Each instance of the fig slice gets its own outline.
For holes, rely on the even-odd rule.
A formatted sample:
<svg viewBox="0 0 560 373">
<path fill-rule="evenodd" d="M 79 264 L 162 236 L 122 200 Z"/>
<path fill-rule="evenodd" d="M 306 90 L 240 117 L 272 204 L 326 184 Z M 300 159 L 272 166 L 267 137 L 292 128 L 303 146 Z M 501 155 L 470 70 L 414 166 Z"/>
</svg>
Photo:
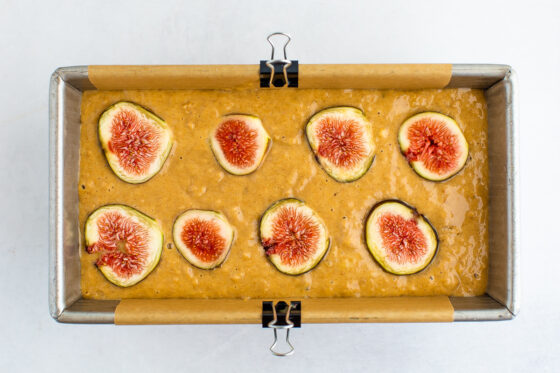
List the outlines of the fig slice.
<svg viewBox="0 0 560 373">
<path fill-rule="evenodd" d="M 454 119 L 442 114 L 433 112 L 424 112 L 415 115 L 406 120 L 399 129 L 398 140 L 401 151 L 415 172 L 425 179 L 433 181 L 443 181 L 450 178 L 459 172 L 465 165 L 469 151 L 467 142 L 461 130 Z"/>
<path fill-rule="evenodd" d="M 271 138 L 264 128 L 260 119 L 257 116 L 236 114 L 222 117 L 219 123 L 213 131 L 210 138 L 211 148 L 215 157 L 220 165 L 229 173 L 235 175 L 246 175 L 255 171 L 260 165 L 264 159 L 271 143 Z"/>
<path fill-rule="evenodd" d="M 145 182 L 159 172 L 169 155 L 172 145 L 172 133 L 165 121 L 142 107 L 133 103 L 121 101 L 114 104 L 105 110 L 100 117 L 98 125 L 99 139 L 109 165 L 118 178 L 126 182 L 135 184 Z"/>
<path fill-rule="evenodd" d="M 366 242 L 370 252 L 383 269 L 390 273 L 398 275 L 404 275 L 416 273 L 427 267 L 434 257 L 439 243 L 437 233 L 430 223 L 424 216 L 419 214 L 416 209 L 399 200 L 387 200 L 379 203 L 374 206 L 366 221 Z"/>
<path fill-rule="evenodd" d="M 173 226 L 173 239 L 175 244 L 179 251 L 192 265 L 201 269 L 213 269 L 221 265 L 226 258 L 231 248 L 234 237 L 234 231 L 227 219 L 222 213 L 213 211 L 203 210 L 188 210 L 177 218 Z"/>
<path fill-rule="evenodd" d="M 290 275 L 300 275 L 316 267 L 325 255 L 330 245 L 330 239 L 324 222 L 317 213 L 300 200 L 288 198 L 276 202 L 269 207 L 262 216 L 260 224 L 260 235 L 261 241 L 269 260 L 280 272 Z"/>
<path fill-rule="evenodd" d="M 373 131 L 372 126 L 361 110 L 351 107 L 334 107 L 317 112 L 309 121 L 306 127 L 306 133 L 307 139 L 320 165 L 331 177 L 340 182 L 350 182 L 361 178 L 369 169 L 373 163 L 375 146 L 373 139 Z"/>
<path fill-rule="evenodd" d="M 128 287 L 134 285 L 149 275 L 159 262 L 163 245 L 163 234 L 160 227 L 156 221 L 131 207 L 120 205 L 106 205 L 94 211 L 88 218 L 85 225 L 85 237 L 86 251 L 90 254 L 98 253 L 97 266 L 105 277 L 114 284 L 123 287 Z"/>
</svg>

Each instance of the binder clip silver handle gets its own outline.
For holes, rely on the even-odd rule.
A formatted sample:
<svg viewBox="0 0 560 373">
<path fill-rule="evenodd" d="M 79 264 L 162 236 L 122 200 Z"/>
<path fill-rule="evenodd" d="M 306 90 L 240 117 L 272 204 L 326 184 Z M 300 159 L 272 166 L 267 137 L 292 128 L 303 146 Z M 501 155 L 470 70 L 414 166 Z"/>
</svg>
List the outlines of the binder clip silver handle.
<svg viewBox="0 0 560 373">
<path fill-rule="evenodd" d="M 273 320 L 269 322 L 267 326 L 270 328 L 273 328 L 274 334 L 274 341 L 270 348 L 271 353 L 277 356 L 288 356 L 293 354 L 295 350 L 289 339 L 290 333 L 290 329 L 294 327 L 294 323 L 290 319 L 290 312 L 293 306 L 290 304 L 286 313 L 285 318 L 285 325 L 278 324 L 278 317 L 275 306 L 272 307 L 273 313 Z M 277 329 L 286 329 L 286 336 L 285 340 L 287 345 L 289 346 L 289 350 L 284 352 L 277 351 L 276 349 L 278 342 L 278 336 Z"/>
<path fill-rule="evenodd" d="M 288 77 L 288 73 L 287 69 L 292 65 L 292 61 L 287 58 L 287 54 L 286 49 L 291 40 L 291 38 L 288 34 L 280 32 L 276 32 L 269 35 L 267 39 L 272 48 L 271 59 L 266 61 L 266 65 L 270 70 L 270 75 L 269 86 L 273 88 L 273 84 L 275 73 L 275 69 L 274 64 L 282 64 L 283 66 L 284 87 L 288 86 L 289 82 Z M 278 35 L 283 36 L 287 38 L 283 46 L 283 59 L 275 59 L 275 48 L 274 44 L 271 40 L 272 37 Z"/>
</svg>

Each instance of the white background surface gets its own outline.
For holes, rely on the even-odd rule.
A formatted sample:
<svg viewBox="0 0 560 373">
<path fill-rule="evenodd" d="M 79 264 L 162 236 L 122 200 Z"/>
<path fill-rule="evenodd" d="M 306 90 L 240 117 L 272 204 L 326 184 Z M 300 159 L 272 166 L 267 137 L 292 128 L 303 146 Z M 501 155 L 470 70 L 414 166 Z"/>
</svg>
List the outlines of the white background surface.
<svg viewBox="0 0 560 373">
<path fill-rule="evenodd" d="M 303 371 L 373 371 L 381 372 L 438 371 L 560 371 L 560 305 L 558 285 L 560 261 L 558 183 L 560 83 L 560 9 L 557 2 L 530 1 L 525 7 L 506 1 L 465 1 L 453 4 L 447 1 L 338 1 L 250 1 L 166 1 L 113 3 L 109 1 L 63 2 L 0 0 L 0 253 L 0 371 L 124 371 L 147 372 L 282 370 Z M 306 325 L 292 334 L 298 352 L 291 358 L 273 358 L 267 350 L 273 333 L 255 326 L 168 326 L 118 327 L 110 325 L 59 325 L 49 317 L 47 295 L 48 180 L 48 85 L 51 72 L 58 66 L 97 64 L 171 64 L 255 63 L 270 53 L 264 36 L 278 30 L 294 35 L 288 54 L 302 63 L 392 62 L 506 63 L 512 65 L 518 72 L 521 128 L 521 206 L 522 288 L 521 313 L 514 321 L 487 323 L 426 324 Z"/>
</svg>

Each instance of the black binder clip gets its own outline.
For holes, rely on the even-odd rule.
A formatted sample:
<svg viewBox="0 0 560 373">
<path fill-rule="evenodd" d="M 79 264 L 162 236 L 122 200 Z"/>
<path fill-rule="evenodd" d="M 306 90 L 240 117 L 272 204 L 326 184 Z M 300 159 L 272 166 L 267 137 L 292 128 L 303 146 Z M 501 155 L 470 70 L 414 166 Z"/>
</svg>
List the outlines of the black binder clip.
<svg viewBox="0 0 560 373">
<path fill-rule="evenodd" d="M 291 40 L 290 36 L 284 33 L 278 32 L 268 35 L 267 40 L 272 48 L 271 60 L 261 60 L 259 73 L 260 75 L 260 88 L 271 87 L 298 87 L 298 71 L 299 69 L 297 60 L 291 60 L 287 59 L 286 47 Z M 275 47 L 270 38 L 277 35 L 285 36 L 287 39 L 283 47 L 283 59 L 275 59 Z"/>
<path fill-rule="evenodd" d="M 301 301 L 292 301 L 288 303 L 283 301 L 280 301 L 275 304 L 271 301 L 264 301 L 262 304 L 262 324 L 263 328 L 273 328 L 274 334 L 274 341 L 269 350 L 276 356 L 287 356 L 292 354 L 295 350 L 289 339 L 290 329 L 294 327 L 301 327 Z M 275 349 L 278 343 L 278 329 L 286 329 L 286 336 L 285 341 L 289 349 L 285 352 L 280 352 Z"/>
</svg>

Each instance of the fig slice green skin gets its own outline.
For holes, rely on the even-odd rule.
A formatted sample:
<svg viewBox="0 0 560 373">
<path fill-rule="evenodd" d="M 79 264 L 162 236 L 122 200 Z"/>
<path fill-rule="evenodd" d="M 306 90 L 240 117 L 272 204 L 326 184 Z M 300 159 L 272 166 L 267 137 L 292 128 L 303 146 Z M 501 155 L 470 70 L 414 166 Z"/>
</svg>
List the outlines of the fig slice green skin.
<svg viewBox="0 0 560 373">
<path fill-rule="evenodd" d="M 160 226 L 155 220 L 135 209 L 131 207 L 123 205 L 114 204 L 102 206 L 90 214 L 86 221 L 84 231 L 86 250 L 89 254 L 99 252 L 99 258 L 96 264 L 97 267 L 107 280 L 116 285 L 122 287 L 129 287 L 134 285 L 146 278 L 155 268 L 159 262 L 163 247 L 163 233 Z M 131 244 L 127 239 L 132 236 L 131 241 L 136 236 L 141 236 L 144 240 L 144 258 L 139 264 L 139 269 L 133 273 L 126 275 L 119 274 L 109 263 L 103 263 L 103 259 L 105 255 L 110 255 L 111 251 L 126 250 L 126 254 L 130 254 L 130 250 L 126 245 Z M 120 237 L 115 237 L 109 241 L 118 240 L 115 244 L 116 248 L 112 249 L 105 246 L 96 247 L 102 240 L 100 230 L 101 219 L 109 215 L 118 216 L 133 226 L 131 233 L 129 229 L 128 235 L 122 229 L 119 233 Z"/>
<path fill-rule="evenodd" d="M 117 177 L 128 183 L 134 184 L 138 184 L 146 182 L 158 173 L 165 163 L 170 153 L 173 143 L 173 134 L 166 122 L 160 117 L 139 105 L 131 102 L 121 101 L 110 106 L 101 114 L 98 124 L 98 137 L 106 159 L 110 167 Z M 144 135 L 152 130 L 155 135 L 156 139 L 152 140 L 155 147 L 152 159 L 147 161 L 142 171 L 131 171 L 121 163 L 126 160 L 120 159 L 118 154 L 112 149 L 111 144 L 113 133 L 112 131 L 115 117 L 124 112 L 128 112 L 133 114 L 137 120 L 141 122 Z M 141 142 L 146 140 L 136 139 Z"/>
<path fill-rule="evenodd" d="M 209 270 L 218 268 L 224 263 L 231 249 L 235 236 L 235 231 L 225 216 L 219 212 L 208 210 L 196 210 L 188 210 L 178 216 L 173 225 L 173 240 L 178 250 L 185 259 L 192 265 L 200 269 Z M 198 235 L 198 239 L 204 242 L 197 247 L 189 247 L 187 243 L 184 239 L 184 230 L 187 224 L 202 224 L 206 227 L 199 228 L 193 233 Z M 209 250 L 214 249 L 211 245 L 217 245 L 222 247 L 215 253 L 209 253 Z M 200 251 L 207 255 L 211 256 L 210 261 L 200 257 Z"/>
<path fill-rule="evenodd" d="M 286 198 L 274 202 L 263 214 L 260 220 L 259 227 L 259 232 L 261 243 L 265 250 L 266 255 L 271 263 L 280 272 L 287 275 L 297 276 L 308 272 L 316 267 L 323 259 L 326 255 L 330 247 L 331 241 L 325 224 L 315 211 L 306 205 L 303 201 L 293 198 Z M 274 241 L 274 226 L 277 222 L 277 218 L 281 217 L 280 214 L 284 208 L 294 209 L 300 218 L 304 218 L 314 226 L 316 230 L 316 244 L 313 252 L 312 250 L 308 259 L 294 265 L 289 263 L 285 263 L 282 258 L 282 253 L 269 253 L 275 247 L 269 243 Z M 289 233 L 294 235 L 294 231 Z"/>
<path fill-rule="evenodd" d="M 439 248 L 439 239 L 436 231 L 430 222 L 413 207 L 400 200 L 390 199 L 379 202 L 373 207 L 366 220 L 365 239 L 368 249 L 375 260 L 386 272 L 397 275 L 409 275 L 417 273 L 425 269 L 433 260 Z M 395 231 L 381 232 L 380 224 L 383 217 L 398 218 L 392 221 L 399 227 L 393 227 Z M 386 245 L 383 235 L 389 239 L 400 240 L 400 245 L 396 253 Z M 415 239 L 423 243 L 423 249 L 414 251 L 408 248 L 415 244 Z M 412 227 L 413 231 L 407 231 L 408 234 L 404 237 L 402 231 Z M 412 258 L 411 252 L 415 252 L 416 257 Z M 399 262 L 400 257 L 406 257 Z M 407 254 L 406 250 L 410 250 Z"/>
<path fill-rule="evenodd" d="M 371 123 L 367 119 L 361 110 L 353 107 L 332 107 L 320 111 L 311 117 L 306 126 L 306 138 L 318 162 L 328 175 L 339 182 L 352 182 L 357 180 L 364 176 L 372 165 L 375 157 L 375 145 L 373 139 L 373 128 Z M 354 140 L 358 146 L 353 147 L 346 145 L 347 148 L 335 153 L 335 149 L 331 150 L 331 154 L 336 154 L 339 156 L 332 162 L 326 154 L 321 155 L 322 149 L 328 149 L 327 145 L 321 142 L 321 135 L 320 131 L 323 127 L 324 121 L 330 119 L 341 124 L 346 124 L 346 138 L 343 132 L 338 139 L 332 139 L 332 133 L 329 134 L 332 140 L 337 142 L 339 146 L 349 140 Z"/>
<path fill-rule="evenodd" d="M 271 138 L 265 129 L 261 120 L 257 116 L 244 114 L 230 114 L 222 117 L 220 121 L 210 135 L 210 146 L 214 156 L 220 166 L 228 173 L 237 176 L 241 176 L 248 175 L 256 171 L 262 164 L 271 146 L 272 142 Z M 246 160 L 240 165 L 230 161 L 222 145 L 218 136 L 219 131 L 226 124 L 233 121 L 244 124 L 246 129 L 245 134 L 251 137 L 251 143 L 250 147 L 253 156 L 248 155 Z"/>
<path fill-rule="evenodd" d="M 398 141 L 401 152 L 407 159 L 410 166 L 418 175 L 427 180 L 431 181 L 440 182 L 448 180 L 459 173 L 464 167 L 468 158 L 469 150 L 468 144 L 462 131 L 455 120 L 448 116 L 435 112 L 422 112 L 409 118 L 401 125 L 398 135 Z M 446 133 L 447 138 L 454 143 L 453 148 L 453 164 L 449 166 L 448 170 L 435 171 L 430 169 L 422 158 L 422 154 L 411 157 L 410 152 L 411 142 L 408 135 L 411 126 L 422 122 L 420 121 L 432 121 L 439 124 Z M 425 140 L 433 144 L 433 139 L 427 139 Z M 434 161 L 442 163 L 443 161 L 438 161 L 436 156 Z"/>
</svg>

